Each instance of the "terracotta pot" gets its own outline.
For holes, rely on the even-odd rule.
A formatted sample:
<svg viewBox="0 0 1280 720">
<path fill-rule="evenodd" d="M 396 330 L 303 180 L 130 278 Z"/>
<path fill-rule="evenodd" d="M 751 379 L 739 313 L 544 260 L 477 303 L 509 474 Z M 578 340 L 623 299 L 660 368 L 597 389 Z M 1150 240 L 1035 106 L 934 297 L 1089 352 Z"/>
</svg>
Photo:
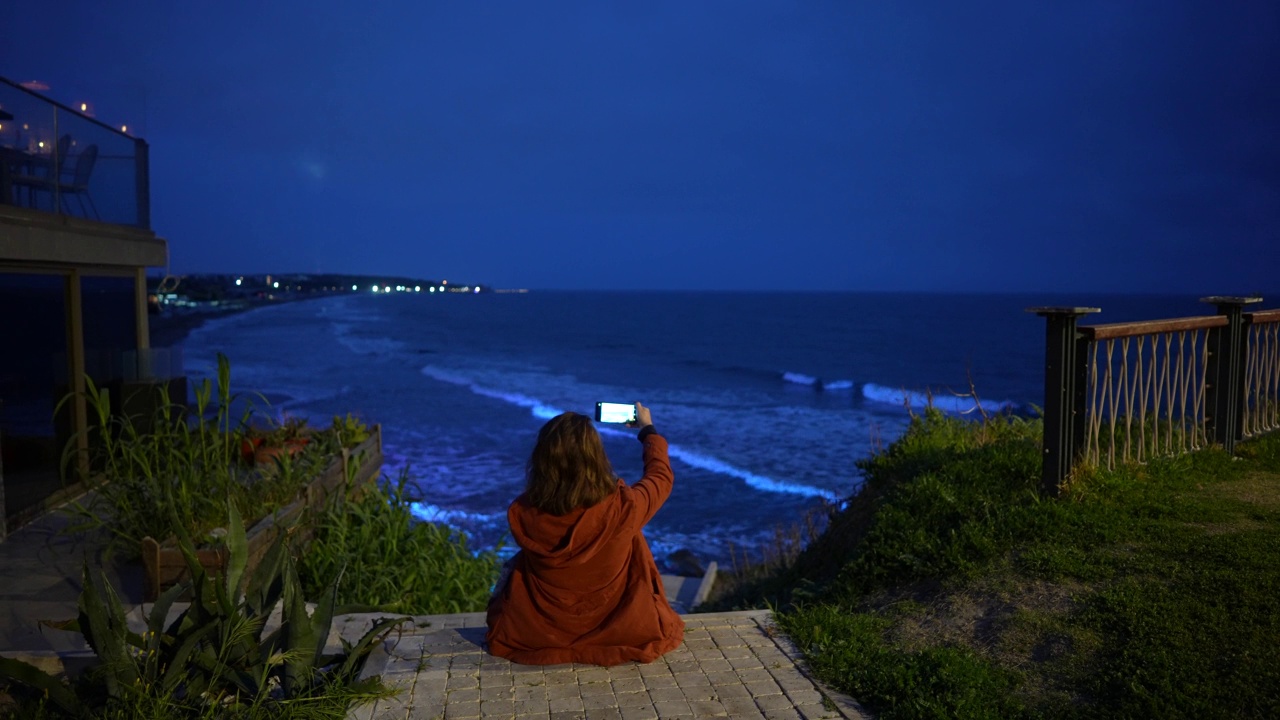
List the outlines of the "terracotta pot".
<svg viewBox="0 0 1280 720">
<path fill-rule="evenodd" d="M 255 452 L 263 443 L 265 439 L 258 437 L 246 437 L 241 439 L 241 457 L 244 463 L 251 463 L 255 461 Z"/>
<path fill-rule="evenodd" d="M 297 456 L 309 442 L 309 438 L 292 438 L 284 441 L 284 445 L 269 445 L 263 444 L 261 438 L 253 453 L 254 462 L 258 464 L 269 464 L 274 462 L 276 458 L 287 453 L 290 456 Z"/>
</svg>

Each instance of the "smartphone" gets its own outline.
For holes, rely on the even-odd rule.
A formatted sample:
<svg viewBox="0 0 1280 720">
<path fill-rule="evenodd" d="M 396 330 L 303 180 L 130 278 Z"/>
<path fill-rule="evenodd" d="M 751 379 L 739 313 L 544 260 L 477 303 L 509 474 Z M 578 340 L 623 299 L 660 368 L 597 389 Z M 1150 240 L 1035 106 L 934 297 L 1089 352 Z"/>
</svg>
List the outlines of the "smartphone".
<svg viewBox="0 0 1280 720">
<path fill-rule="evenodd" d="M 604 423 L 628 423 L 636 420 L 636 408 L 634 404 L 628 403 L 596 402 L 595 420 Z"/>
</svg>

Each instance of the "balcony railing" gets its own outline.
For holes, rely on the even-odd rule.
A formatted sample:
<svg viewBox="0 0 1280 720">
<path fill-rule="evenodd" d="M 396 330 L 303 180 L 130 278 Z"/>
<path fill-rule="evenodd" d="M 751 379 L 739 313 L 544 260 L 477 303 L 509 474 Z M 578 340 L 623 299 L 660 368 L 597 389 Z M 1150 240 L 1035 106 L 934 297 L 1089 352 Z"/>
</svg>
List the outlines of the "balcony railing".
<svg viewBox="0 0 1280 720">
<path fill-rule="evenodd" d="M 121 225 L 150 229 L 148 143 L 12 82 L 0 76 L 0 204 Z"/>
<path fill-rule="evenodd" d="M 1237 441 L 1280 429 L 1280 310 L 1246 312 L 1247 306 L 1262 300 L 1255 297 L 1212 297 L 1202 299 L 1216 307 L 1218 315 L 1078 327 L 1078 319 L 1099 309 L 1079 307 L 1030 308 L 1047 319 L 1043 492 L 1055 496 L 1078 464 L 1110 468 L 1121 462 L 1144 462 L 1155 457 L 1176 455 L 1216 444 L 1233 453 Z"/>
</svg>

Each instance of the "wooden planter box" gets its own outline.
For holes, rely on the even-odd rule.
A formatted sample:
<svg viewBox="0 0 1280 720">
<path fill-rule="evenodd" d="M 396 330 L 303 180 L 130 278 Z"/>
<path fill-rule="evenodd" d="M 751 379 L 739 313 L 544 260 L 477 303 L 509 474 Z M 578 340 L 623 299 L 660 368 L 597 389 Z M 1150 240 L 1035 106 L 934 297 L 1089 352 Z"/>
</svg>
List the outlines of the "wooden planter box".
<svg viewBox="0 0 1280 720">
<path fill-rule="evenodd" d="M 343 449 L 305 489 L 294 502 L 247 528 L 248 564 L 246 572 L 251 573 L 280 533 L 295 525 L 306 513 L 320 510 L 331 496 L 344 490 L 349 466 L 357 464 L 347 498 L 359 497 L 380 475 L 383 458 L 380 425 L 374 425 L 367 440 L 351 450 Z M 191 578 L 186 561 L 174 538 L 170 537 L 162 543 L 146 536 L 140 546 L 145 575 L 145 599 L 152 602 L 166 589 Z M 197 555 L 202 566 L 212 575 L 221 574 L 225 569 L 228 557 L 227 548 L 197 548 Z M 304 523 L 293 532 L 304 544 L 313 535 L 314 529 Z"/>
</svg>

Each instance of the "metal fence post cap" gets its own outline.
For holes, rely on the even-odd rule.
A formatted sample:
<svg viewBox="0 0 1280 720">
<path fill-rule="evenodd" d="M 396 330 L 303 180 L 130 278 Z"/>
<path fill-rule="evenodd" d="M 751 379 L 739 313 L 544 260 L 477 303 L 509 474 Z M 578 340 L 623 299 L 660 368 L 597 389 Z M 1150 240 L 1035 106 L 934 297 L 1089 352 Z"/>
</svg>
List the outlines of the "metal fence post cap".
<svg viewBox="0 0 1280 720">
<path fill-rule="evenodd" d="M 1079 316 L 1088 314 L 1101 312 L 1101 308 L 1091 307 L 1049 306 L 1031 307 L 1025 309 L 1025 312 L 1034 313 L 1041 316 L 1058 315 L 1066 315 Z"/>
<path fill-rule="evenodd" d="M 1263 298 L 1260 296 L 1211 296 L 1200 298 L 1199 302 L 1218 305 L 1244 305 L 1262 302 Z"/>
</svg>

